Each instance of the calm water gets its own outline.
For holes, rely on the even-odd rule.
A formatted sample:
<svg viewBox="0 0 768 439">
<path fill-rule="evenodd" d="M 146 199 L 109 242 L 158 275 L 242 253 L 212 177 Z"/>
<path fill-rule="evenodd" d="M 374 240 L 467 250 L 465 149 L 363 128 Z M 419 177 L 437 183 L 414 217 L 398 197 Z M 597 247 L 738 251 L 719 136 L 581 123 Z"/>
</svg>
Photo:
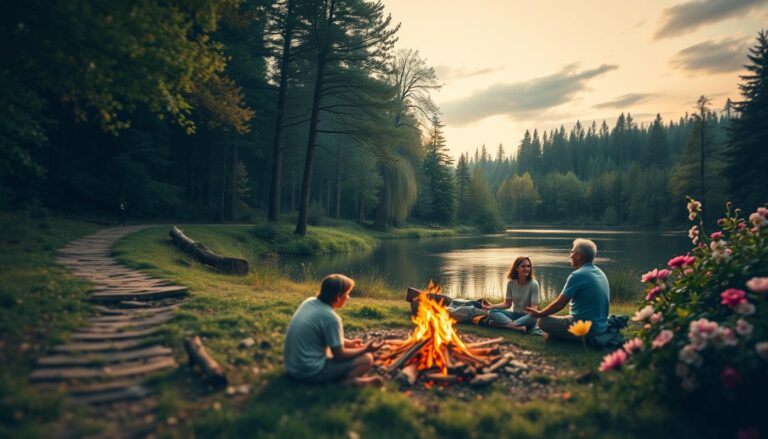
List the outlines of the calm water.
<svg viewBox="0 0 768 439">
<path fill-rule="evenodd" d="M 596 264 L 610 275 L 619 271 L 632 272 L 638 276 L 653 267 L 664 264 L 671 257 L 690 250 L 690 242 L 684 232 L 638 231 L 624 231 L 589 229 L 542 229 L 509 229 L 504 233 L 492 235 L 426 239 L 385 240 L 373 251 L 306 258 L 282 258 L 279 263 L 297 280 L 310 274 L 319 278 L 334 272 L 345 273 L 353 277 L 374 273 L 385 278 L 390 286 L 404 291 L 408 286 L 424 287 L 430 278 L 440 282 L 445 293 L 454 297 L 482 297 L 498 299 L 505 293 L 506 274 L 515 258 L 520 255 L 531 257 L 535 273 L 545 297 L 551 297 L 559 293 L 570 271 L 569 251 L 573 239 L 580 237 L 592 239 L 599 246 Z"/>
</svg>

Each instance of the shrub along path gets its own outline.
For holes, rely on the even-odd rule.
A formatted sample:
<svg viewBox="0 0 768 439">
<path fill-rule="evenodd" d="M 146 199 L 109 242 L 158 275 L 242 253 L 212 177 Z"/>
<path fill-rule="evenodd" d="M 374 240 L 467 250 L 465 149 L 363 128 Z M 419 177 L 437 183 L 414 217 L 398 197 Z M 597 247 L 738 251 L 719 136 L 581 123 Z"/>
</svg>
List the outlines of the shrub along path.
<svg viewBox="0 0 768 439">
<path fill-rule="evenodd" d="M 94 283 L 88 299 L 96 304 L 97 315 L 89 319 L 87 326 L 71 334 L 69 342 L 55 346 L 49 355 L 38 359 L 37 365 L 29 380 L 41 386 L 65 386 L 71 401 L 92 405 L 107 424 L 104 434 L 116 433 L 120 436 L 129 436 L 151 430 L 154 423 L 153 413 L 158 405 L 152 389 L 146 382 L 149 377 L 161 371 L 173 369 L 177 366 L 170 349 L 159 344 L 156 337 L 163 324 L 173 319 L 173 313 L 187 293 L 186 287 L 177 286 L 124 266 L 111 256 L 111 248 L 117 240 L 147 226 L 135 226 L 106 229 L 70 243 L 61 249 L 57 262 L 71 269 L 74 274 Z"/>
</svg>

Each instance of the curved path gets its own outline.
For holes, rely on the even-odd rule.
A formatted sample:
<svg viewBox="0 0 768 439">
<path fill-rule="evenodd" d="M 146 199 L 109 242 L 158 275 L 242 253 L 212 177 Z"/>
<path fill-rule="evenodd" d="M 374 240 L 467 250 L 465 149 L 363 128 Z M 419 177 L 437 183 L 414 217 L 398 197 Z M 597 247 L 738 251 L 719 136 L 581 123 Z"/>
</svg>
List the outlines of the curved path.
<svg viewBox="0 0 768 439">
<path fill-rule="evenodd" d="M 163 324 L 173 319 L 173 313 L 187 293 L 187 289 L 150 276 L 122 265 L 111 256 L 111 248 L 118 239 L 149 226 L 134 226 L 105 229 L 70 243 L 61 249 L 57 262 L 71 269 L 74 274 L 93 283 L 88 300 L 94 303 L 99 315 L 89 318 L 86 326 L 72 333 L 68 342 L 54 346 L 49 356 L 40 358 L 29 380 L 44 385 L 66 386 L 70 400 L 94 406 L 99 418 L 108 422 L 107 430 L 100 433 L 104 436 L 128 437 L 152 432 L 157 404 L 152 388 L 145 384 L 146 379 L 157 372 L 177 368 L 171 349 L 158 343 L 157 334 Z"/>
</svg>

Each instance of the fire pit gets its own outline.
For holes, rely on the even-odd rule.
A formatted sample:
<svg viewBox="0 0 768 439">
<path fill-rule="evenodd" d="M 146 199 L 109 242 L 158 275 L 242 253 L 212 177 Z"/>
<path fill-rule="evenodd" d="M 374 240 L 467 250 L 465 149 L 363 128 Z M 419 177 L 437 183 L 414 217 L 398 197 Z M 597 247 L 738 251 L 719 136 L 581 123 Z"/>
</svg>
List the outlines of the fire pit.
<svg viewBox="0 0 768 439">
<path fill-rule="evenodd" d="M 382 349 L 375 354 L 375 362 L 379 370 L 394 377 L 397 381 L 406 386 L 412 386 L 418 381 L 423 381 L 427 387 L 437 383 L 467 383 L 475 387 L 487 385 L 495 381 L 502 375 L 517 374 L 523 368 L 528 368 L 525 364 L 515 361 L 511 353 L 502 354 L 498 344 L 503 342 L 503 337 L 469 343 L 462 340 L 456 330 L 456 323 L 444 305 L 446 298 L 440 294 L 441 288 L 430 281 L 428 288 L 423 291 L 409 289 L 407 299 L 412 302 L 414 314 L 412 318 L 415 327 L 406 339 L 386 339 Z"/>
</svg>

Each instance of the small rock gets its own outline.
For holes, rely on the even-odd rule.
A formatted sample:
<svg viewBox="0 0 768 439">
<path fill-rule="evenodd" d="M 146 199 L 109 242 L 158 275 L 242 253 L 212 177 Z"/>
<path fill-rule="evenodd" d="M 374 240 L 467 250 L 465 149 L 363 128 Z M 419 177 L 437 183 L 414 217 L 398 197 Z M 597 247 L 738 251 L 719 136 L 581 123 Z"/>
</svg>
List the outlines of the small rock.
<svg viewBox="0 0 768 439">
<path fill-rule="evenodd" d="M 252 337 L 248 337 L 241 340 L 240 340 L 239 344 L 239 348 L 249 348 L 255 345 L 255 341 Z"/>
<path fill-rule="evenodd" d="M 236 387 L 232 386 L 228 386 L 225 391 L 226 394 L 230 396 L 235 395 L 237 391 Z"/>
</svg>

